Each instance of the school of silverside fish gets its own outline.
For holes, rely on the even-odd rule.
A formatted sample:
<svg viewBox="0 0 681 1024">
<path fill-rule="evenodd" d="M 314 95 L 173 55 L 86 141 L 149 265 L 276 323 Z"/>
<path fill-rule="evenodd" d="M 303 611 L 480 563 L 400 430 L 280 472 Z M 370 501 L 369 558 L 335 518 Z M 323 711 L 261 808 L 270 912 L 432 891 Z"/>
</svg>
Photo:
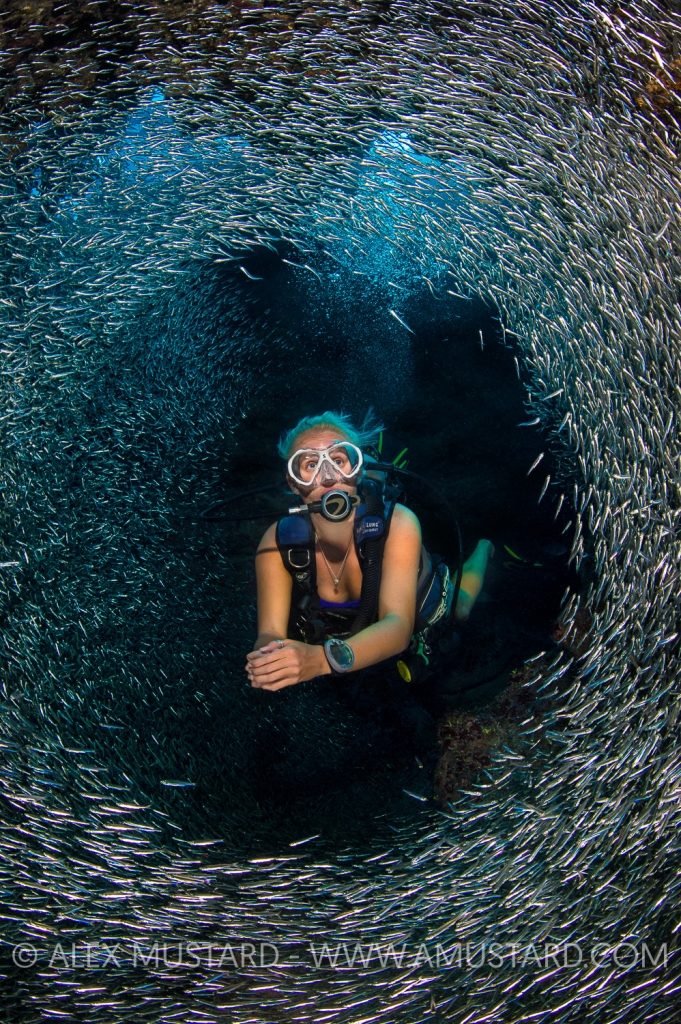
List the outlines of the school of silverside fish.
<svg viewBox="0 0 681 1024">
<path fill-rule="evenodd" d="M 673 96 L 678 18 L 654 5 L 405 3 L 310 5 L 268 25 L 264 8 L 209 8 L 168 32 L 160 14 L 139 8 L 137 46 L 117 73 L 83 87 L 77 74 L 112 25 L 94 25 L 90 50 L 62 47 L 60 73 L 39 94 L 17 85 L 2 114 L 1 375 L 2 656 L 0 877 L 5 1020 L 228 1021 L 318 1021 L 597 1022 L 673 1021 L 680 979 L 675 956 L 648 968 L 518 967 L 413 965 L 315 969 L 309 943 L 418 945 L 582 943 L 675 945 L 679 899 L 678 617 L 681 502 L 678 141 L 669 111 L 652 93 Z M 413 822 L 339 851 L 308 835 L 254 857 L 237 839 L 259 813 L 248 785 L 249 746 L 257 729 L 242 664 L 254 627 L 253 608 L 230 594 L 231 564 L 212 535 L 180 518 L 222 492 L 233 433 L 252 396 L 285 367 L 293 329 L 250 310 L 246 258 L 256 248 L 284 242 L 295 280 L 322 279 L 332 264 L 382 280 L 375 252 L 395 253 L 411 293 L 458 305 L 476 294 L 495 307 L 528 389 L 528 409 L 561 470 L 551 481 L 536 465 L 537 492 L 563 516 L 583 592 L 566 594 L 561 615 L 566 629 L 584 607 L 593 621 L 580 657 L 557 647 L 542 658 L 532 680 L 548 707 L 444 814 L 426 806 Z M 23 970 L 12 965 L 10 945 L 25 941 L 44 951 L 73 944 L 242 940 L 279 944 L 279 966 L 171 966 L 70 971 L 62 959 Z M 228 702 L 234 727 L 210 745 L 217 697 Z M 399 340 L 409 322 L 397 291 L 384 310 Z M 306 689 L 303 728 L 315 729 L 314 688 Z"/>
</svg>

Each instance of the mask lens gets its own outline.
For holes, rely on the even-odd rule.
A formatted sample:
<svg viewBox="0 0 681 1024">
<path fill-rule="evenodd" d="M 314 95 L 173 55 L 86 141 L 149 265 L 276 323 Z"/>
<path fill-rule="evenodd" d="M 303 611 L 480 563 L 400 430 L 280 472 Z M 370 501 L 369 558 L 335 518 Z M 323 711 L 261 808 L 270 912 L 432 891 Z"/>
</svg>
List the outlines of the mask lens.
<svg viewBox="0 0 681 1024">
<path fill-rule="evenodd" d="M 293 471 L 293 477 L 305 483 L 311 483 L 319 471 L 321 452 L 309 450 L 297 453 L 291 461 L 291 467 Z"/>
<path fill-rule="evenodd" d="M 337 470 L 346 477 L 349 477 L 356 473 L 359 466 L 359 450 L 353 446 L 349 445 L 340 445 L 333 449 L 329 453 L 329 458 Z"/>
</svg>

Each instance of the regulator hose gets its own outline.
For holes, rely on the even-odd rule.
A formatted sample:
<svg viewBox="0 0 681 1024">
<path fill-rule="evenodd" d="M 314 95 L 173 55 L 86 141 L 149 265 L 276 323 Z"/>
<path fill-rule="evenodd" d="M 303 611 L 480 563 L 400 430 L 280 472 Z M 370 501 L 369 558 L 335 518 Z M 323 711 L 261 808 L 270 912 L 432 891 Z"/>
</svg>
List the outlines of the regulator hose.
<svg viewBox="0 0 681 1024">
<path fill-rule="evenodd" d="M 274 490 L 281 487 L 283 483 L 278 482 L 257 487 L 217 501 L 197 514 L 199 519 L 209 522 L 230 522 L 252 520 L 260 518 L 276 518 L 283 513 L 270 511 L 262 513 L 235 515 L 221 515 L 219 511 L 232 502 L 245 497 L 264 492 Z M 186 516 L 183 518 L 197 518 L 194 516 Z"/>
</svg>

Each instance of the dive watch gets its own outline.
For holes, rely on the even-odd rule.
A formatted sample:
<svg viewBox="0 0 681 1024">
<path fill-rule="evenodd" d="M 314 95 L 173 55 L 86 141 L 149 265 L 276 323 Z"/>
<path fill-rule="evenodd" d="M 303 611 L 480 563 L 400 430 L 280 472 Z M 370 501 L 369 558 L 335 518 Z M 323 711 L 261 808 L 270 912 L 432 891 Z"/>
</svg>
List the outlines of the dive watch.
<svg viewBox="0 0 681 1024">
<path fill-rule="evenodd" d="M 347 672 L 352 668 L 355 658 L 351 647 L 344 641 L 337 639 L 329 639 L 323 644 L 326 657 L 334 674 L 343 674 Z"/>
</svg>

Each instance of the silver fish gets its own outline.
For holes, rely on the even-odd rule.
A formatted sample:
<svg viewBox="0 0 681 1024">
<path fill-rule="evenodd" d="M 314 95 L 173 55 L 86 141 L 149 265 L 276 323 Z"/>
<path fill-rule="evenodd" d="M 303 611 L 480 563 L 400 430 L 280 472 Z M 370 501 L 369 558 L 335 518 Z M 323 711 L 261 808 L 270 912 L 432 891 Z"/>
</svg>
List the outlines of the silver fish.
<svg viewBox="0 0 681 1024">
<path fill-rule="evenodd" d="M 681 430 L 677 80 L 681 25 L 672 5 L 497 4 L 489 17 L 416 0 L 408 5 L 288 5 L 126 8 L 121 22 L 61 7 L 56 30 L 39 10 L 6 4 L 0 36 L 7 68 L 0 119 L 0 430 L 0 605 L 3 942 L 30 942 L 40 953 L 37 971 L 21 970 L 24 993 L 45 1017 L 121 1019 L 133 1005 L 140 1024 L 219 1013 L 227 1020 L 424 1020 L 424 1004 L 451 1020 L 568 1019 L 588 1023 L 677 1019 L 674 965 L 628 970 L 589 962 L 596 942 L 673 947 L 680 817 L 678 600 L 681 557 Z M 528 417 L 542 438 L 558 497 L 554 514 L 576 573 L 559 604 L 562 643 L 526 660 L 515 710 L 476 716 L 486 763 L 439 811 L 426 796 L 419 815 L 404 807 L 402 769 L 352 761 L 354 719 L 325 705 L 314 684 L 265 704 L 243 687 L 243 652 L 256 624 L 243 548 L 180 516 L 195 502 L 209 504 L 248 437 L 268 433 L 301 374 L 322 395 L 328 321 L 343 322 L 350 357 L 332 365 L 340 403 L 367 395 L 398 423 L 422 339 L 392 310 L 405 332 L 391 332 L 385 313 L 398 290 L 407 320 L 428 324 L 428 345 L 453 348 L 478 307 L 487 311 L 479 342 L 491 358 L 497 335 Z M 471 957 L 489 935 L 522 951 L 509 969 L 464 963 L 464 987 L 435 958 L 460 943 Z M 584 964 L 558 968 L 527 953 L 569 941 L 583 944 Z M 317 969 L 309 951 L 319 938 L 355 959 L 353 969 Z M 59 943 L 59 984 L 44 985 L 45 968 Z M 411 955 L 385 970 L 380 958 L 405 942 Z M 318 802 L 311 781 L 328 771 L 332 796 Z M 366 333 L 354 331 L 353 301 L 370 310 Z M 259 961 L 260 941 L 277 945 L 279 966 Z M 268 295 L 250 287 L 248 266 L 262 267 Z M 260 446 L 247 461 L 257 487 Z M 300 366 L 302 309 L 307 357 Z"/>
</svg>

